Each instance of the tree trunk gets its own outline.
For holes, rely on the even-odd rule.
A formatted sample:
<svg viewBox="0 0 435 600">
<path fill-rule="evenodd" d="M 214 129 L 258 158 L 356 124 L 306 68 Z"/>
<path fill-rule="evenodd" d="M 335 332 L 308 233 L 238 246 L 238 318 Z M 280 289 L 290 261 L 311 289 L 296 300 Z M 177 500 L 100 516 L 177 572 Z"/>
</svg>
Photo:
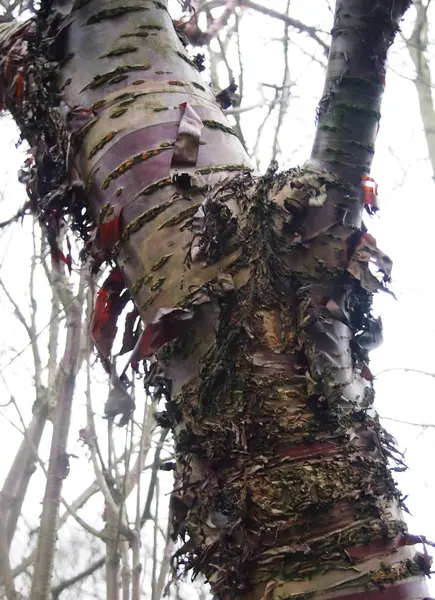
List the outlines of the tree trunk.
<svg viewBox="0 0 435 600">
<path fill-rule="evenodd" d="M 82 330 L 82 316 L 83 290 L 86 279 L 83 272 L 80 279 L 78 296 L 74 298 L 66 320 L 66 334 L 65 352 L 59 368 L 59 395 L 54 413 L 53 428 L 48 469 L 40 522 L 32 582 L 30 593 L 30 600 L 46 600 L 50 594 L 50 586 L 54 562 L 57 534 L 59 511 L 63 481 L 69 473 L 69 455 L 67 451 L 67 446 L 76 378 L 79 362 L 80 341 Z"/>
<path fill-rule="evenodd" d="M 32 205 L 48 233 L 54 259 L 66 260 L 54 241 L 61 214 L 72 215 L 75 228 L 84 236 L 96 270 L 103 261 L 115 260 L 117 265 L 99 292 L 92 332 L 108 371 L 116 321 L 126 302 L 125 283 L 145 324 L 142 334 L 127 345 L 136 359 L 157 356 L 166 394 L 172 388 L 164 420 L 172 425 L 178 457 L 175 489 L 171 505 L 174 534 L 189 539 L 175 555 L 179 566 L 205 574 L 217 599 L 259 600 L 317 598 L 425 598 L 424 575 L 430 568 L 430 559 L 409 549 L 422 539 L 408 534 L 399 509 L 400 497 L 387 461 L 401 458 L 373 410 L 373 389 L 366 352 L 381 339 L 381 324 L 370 315 L 371 296 L 388 282 L 391 264 L 362 226 L 361 176 L 368 176 L 379 119 L 387 53 L 409 1 L 337 0 L 325 93 L 319 105 L 317 137 L 309 164 L 278 175 L 273 165 L 263 178 L 252 172 L 245 152 L 175 32 L 164 1 L 113 0 L 99 5 L 93 0 L 44 4 L 36 21 L 24 27 L 28 41 L 26 60 L 10 68 L 3 83 L 5 101 L 32 145 L 37 165 L 30 168 L 28 184 Z M 131 406 L 123 389 L 116 411 L 128 417 Z M 379 279 L 370 272 L 369 264 L 378 266 Z M 115 386 L 125 386 L 112 372 Z"/>
<path fill-rule="evenodd" d="M 414 81 L 418 97 L 421 117 L 428 150 L 428 157 L 430 161 L 432 172 L 432 176 L 435 181 L 435 112 L 434 101 L 432 91 L 433 86 L 429 61 L 427 57 L 428 45 L 428 26 L 427 13 L 428 7 L 424 5 L 421 0 L 414 1 L 416 12 L 415 24 L 411 36 L 405 41 L 416 72 L 416 76 Z"/>
</svg>

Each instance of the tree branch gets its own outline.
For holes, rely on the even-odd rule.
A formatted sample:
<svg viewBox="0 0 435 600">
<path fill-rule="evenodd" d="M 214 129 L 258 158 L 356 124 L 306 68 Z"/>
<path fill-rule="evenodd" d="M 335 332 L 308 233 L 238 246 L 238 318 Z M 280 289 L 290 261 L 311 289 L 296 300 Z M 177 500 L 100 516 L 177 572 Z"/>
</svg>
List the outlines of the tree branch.
<svg viewBox="0 0 435 600">
<path fill-rule="evenodd" d="M 429 159 L 431 164 L 432 172 L 432 176 L 435 180 L 435 112 L 434 101 L 432 93 L 432 79 L 430 66 L 426 54 L 428 47 L 428 32 L 427 7 L 423 5 L 422 0 L 414 0 L 414 4 L 416 11 L 416 19 L 413 31 L 409 39 L 404 38 L 410 56 L 414 65 L 416 72 L 416 76 L 414 82 L 418 95 L 421 117 L 428 150 Z"/>
<path fill-rule="evenodd" d="M 77 583 L 85 579 L 104 566 L 105 562 L 105 557 L 102 557 L 93 563 L 87 568 L 76 575 L 68 579 L 63 581 L 55 586 L 51 588 L 51 592 L 52 600 L 58 600 L 62 592 L 69 588 L 73 586 Z"/>
<path fill-rule="evenodd" d="M 4 517 L 2 512 L 0 509 L 0 590 L 3 586 L 4 588 L 7 600 L 19 600 L 15 589 L 9 558 L 9 551 Z"/>
<path fill-rule="evenodd" d="M 222 4 L 225 8 L 222 14 L 217 19 L 209 18 L 209 25 L 206 31 L 200 30 L 198 26 L 198 14 L 203 9 L 196 10 L 195 8 L 193 15 L 187 22 L 182 25 L 184 33 L 191 44 L 195 46 L 201 46 L 208 45 L 212 39 L 214 39 L 225 26 L 239 3 L 239 0 L 225 0 Z"/>
<path fill-rule="evenodd" d="M 0 229 L 2 229 L 6 227 L 24 217 L 27 212 L 29 208 L 29 202 L 26 202 L 17 212 L 17 213 L 5 221 L 1 222 L 0 223 Z"/>
<path fill-rule="evenodd" d="M 403 420 L 385 416 L 380 415 L 378 416 L 382 419 L 387 420 L 398 423 L 421 428 L 435 428 L 435 424 L 431 423 L 419 423 Z"/>
<path fill-rule="evenodd" d="M 399 371 L 406 372 L 411 372 L 420 374 L 425 375 L 431 377 L 435 377 L 435 372 L 429 372 L 424 370 L 404 367 L 390 367 L 380 371 L 374 375 L 375 378 L 379 377 L 379 376 L 389 372 Z"/>
<path fill-rule="evenodd" d="M 166 578 L 169 572 L 171 561 L 171 556 L 175 545 L 174 541 L 170 538 L 170 522 L 168 522 L 168 526 L 166 534 L 166 543 L 160 567 L 159 575 L 157 581 L 155 594 L 156 600 L 161 600 L 163 597 Z"/>
<path fill-rule="evenodd" d="M 54 420 L 49 465 L 36 553 L 35 565 L 30 594 L 30 600 L 46 600 L 49 593 L 53 564 L 56 539 L 57 524 L 63 479 L 68 475 L 68 463 L 67 444 L 75 382 L 78 365 L 78 353 L 80 345 L 81 329 L 82 297 L 85 283 L 84 270 L 80 279 L 79 297 L 72 307 L 67 319 L 67 336 L 64 355 L 61 364 L 61 377 L 59 389 L 59 397 L 56 408 Z"/>
<path fill-rule="evenodd" d="M 410 5 L 410 0 L 386 0 L 380 3 L 376 0 L 337 0 L 331 47 L 323 94 L 318 106 L 318 120 L 315 139 L 309 163 L 313 167 L 332 171 L 359 192 L 361 177 L 370 172 L 380 117 L 381 104 L 385 81 L 387 52 L 395 37 L 404 13 Z M 355 214 L 348 223 L 359 227 L 360 216 L 358 203 L 353 202 Z"/>
<path fill-rule="evenodd" d="M 288 57 L 289 45 L 288 24 L 285 24 L 283 42 L 284 70 L 282 81 L 282 94 L 280 99 L 277 124 L 275 130 L 272 151 L 271 161 L 275 160 L 279 151 L 279 136 L 284 119 L 287 112 L 290 98 L 291 86 L 290 73 Z M 288 13 L 290 6 L 290 0 L 287 0 L 287 8 L 286 13 Z"/>
<path fill-rule="evenodd" d="M 162 429 L 160 437 L 156 449 L 154 459 L 152 466 L 152 472 L 149 486 L 147 499 L 145 505 L 142 515 L 140 523 L 141 529 L 147 520 L 151 518 L 151 506 L 153 498 L 154 491 L 157 483 L 160 461 L 160 454 L 163 447 L 164 442 L 169 432 L 170 431 L 166 429 Z"/>
<path fill-rule="evenodd" d="M 257 11 L 267 16 L 283 21 L 286 25 L 306 34 L 320 45 L 325 55 L 328 56 L 329 52 L 329 47 L 327 43 L 323 41 L 321 37 L 318 34 L 318 30 L 314 27 L 308 26 L 302 22 L 287 15 L 279 12 L 271 8 L 266 7 L 251 0 L 240 0 L 240 6 Z"/>
<path fill-rule="evenodd" d="M 16 525 L 30 479 L 35 469 L 35 462 L 36 458 L 34 449 L 38 448 L 44 430 L 48 415 L 48 411 L 47 406 L 41 406 L 33 413 L 31 421 L 25 432 L 24 437 L 16 454 L 3 485 L 0 500 L 0 510 L 5 514 L 8 544 L 9 546 L 11 542 L 16 528 Z M 19 510 L 15 510 L 18 506 Z"/>
</svg>

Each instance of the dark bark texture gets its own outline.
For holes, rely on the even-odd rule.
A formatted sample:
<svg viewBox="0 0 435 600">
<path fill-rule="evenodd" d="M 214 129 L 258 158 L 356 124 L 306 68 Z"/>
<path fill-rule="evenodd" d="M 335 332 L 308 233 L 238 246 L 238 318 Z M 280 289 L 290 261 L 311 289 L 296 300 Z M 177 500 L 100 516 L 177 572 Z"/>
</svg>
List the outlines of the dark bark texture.
<svg viewBox="0 0 435 600">
<path fill-rule="evenodd" d="M 312 163 L 329 168 L 343 176 L 348 181 L 351 177 L 354 183 L 358 184 L 362 173 L 369 173 L 374 151 L 374 143 L 379 125 L 382 94 L 385 83 L 387 50 L 393 42 L 404 13 L 410 4 L 410 0 L 379 2 L 364 2 L 360 0 L 337 0 L 333 27 L 331 32 L 332 38 L 324 90 L 318 109 L 318 127 L 311 159 Z"/>
<path fill-rule="evenodd" d="M 131 296 L 136 306 L 127 324 L 124 351 L 133 349 L 135 361 L 152 356 L 156 378 L 146 378 L 167 394 L 167 411 L 159 420 L 173 429 L 177 455 L 176 483 L 171 505 L 174 534 L 185 542 L 174 557 L 177 568 L 205 573 L 218 600 L 301 600 L 307 598 L 425 598 L 424 576 L 430 568 L 430 558 L 411 548 L 423 539 L 408 534 L 400 512 L 400 498 L 391 469 L 403 467 L 393 439 L 383 430 L 374 411 L 372 378 L 367 365 L 368 351 L 381 341 L 382 324 L 369 313 L 373 294 L 386 288 L 392 265 L 362 224 L 361 178 L 369 173 L 379 119 L 387 52 L 409 2 L 402 0 L 338 0 L 325 91 L 319 106 L 317 137 L 307 166 L 279 174 L 273 165 L 262 178 L 254 173 L 240 143 L 174 31 L 165 3 L 148 0 L 75 0 L 42 5 L 40 16 L 27 25 L 3 25 L 3 99 L 31 144 L 35 160 L 25 176 L 33 208 L 48 233 L 54 260 L 68 262 L 55 241 L 63 217 L 70 215 L 96 271 L 105 261 L 117 264 L 99 293 L 92 333 L 107 370 L 118 316 Z M 125 419 L 133 406 L 121 392 L 118 407 Z M 132 324 L 139 313 L 145 324 L 139 332 Z M 11 51 L 19 57 L 8 67 Z"/>
</svg>

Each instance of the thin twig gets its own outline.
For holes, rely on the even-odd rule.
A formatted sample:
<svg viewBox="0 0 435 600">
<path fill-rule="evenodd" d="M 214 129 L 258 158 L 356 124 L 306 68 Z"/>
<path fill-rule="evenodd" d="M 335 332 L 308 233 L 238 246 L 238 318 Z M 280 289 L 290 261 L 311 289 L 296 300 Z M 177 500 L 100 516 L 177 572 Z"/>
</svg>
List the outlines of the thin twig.
<svg viewBox="0 0 435 600">
<path fill-rule="evenodd" d="M 389 367 L 391 368 L 387 368 L 380 371 L 374 375 L 375 378 L 379 377 L 379 376 L 389 372 L 399 371 L 404 372 L 411 372 L 424 375 L 431 377 L 435 377 L 435 372 L 429 372 L 424 370 L 412 368 L 402 367 Z"/>
<path fill-rule="evenodd" d="M 85 579 L 104 566 L 105 560 L 104 556 L 93 563 L 88 567 L 84 570 L 72 577 L 59 583 L 51 589 L 52 600 L 58 600 L 62 592 L 69 588 L 73 586 L 77 583 Z"/>
<path fill-rule="evenodd" d="M 62 313 L 66 312 L 64 306 L 56 315 L 52 317 L 46 325 L 36 333 L 35 338 L 33 342 L 31 341 L 28 343 L 19 351 L 1 368 L 0 373 L 3 373 L 7 369 L 30 347 L 31 347 L 35 340 L 39 338 L 50 325 L 52 323 L 53 319 L 57 319 Z M 78 295 L 72 297 L 68 305 L 68 308 L 71 308 L 78 297 Z"/>
<path fill-rule="evenodd" d="M 0 223 L 0 229 L 4 228 L 13 223 L 24 217 L 27 212 L 29 208 L 29 202 L 27 201 L 17 212 L 17 213 L 10 218 L 5 221 L 1 222 Z"/>
<path fill-rule="evenodd" d="M 160 461 L 160 454 L 167 436 L 170 431 L 166 429 L 162 429 L 160 437 L 155 452 L 154 460 L 152 466 L 152 472 L 149 486 L 147 499 L 145 505 L 142 515 L 140 523 L 142 529 L 147 520 L 151 518 L 151 507 L 153 496 L 157 481 L 158 477 Z"/>
<path fill-rule="evenodd" d="M 421 428 L 435 428 L 435 424 L 427 423 L 417 423 L 404 420 L 401 420 L 396 418 L 379 415 L 380 418 L 386 420 L 410 426 L 413 426 Z"/>
<path fill-rule="evenodd" d="M 282 91 L 279 106 L 278 119 L 274 134 L 274 139 L 272 149 L 271 161 L 275 160 L 279 151 L 279 136 L 284 119 L 287 112 L 289 102 L 291 85 L 290 80 L 289 62 L 288 58 L 289 48 L 289 34 L 288 36 L 289 25 L 285 22 L 283 42 L 284 68 L 284 72 L 282 82 Z M 290 5 L 290 0 L 287 1 L 286 13 L 288 13 Z"/>
<path fill-rule="evenodd" d="M 243 7 L 254 10 L 272 18 L 282 20 L 286 25 L 306 34 L 320 45 L 325 55 L 328 56 L 329 52 L 329 46 L 319 35 L 319 30 L 312 26 L 309 26 L 298 20 L 291 17 L 286 14 L 283 14 L 271 8 L 266 7 L 250 0 L 244 0 Z"/>
</svg>

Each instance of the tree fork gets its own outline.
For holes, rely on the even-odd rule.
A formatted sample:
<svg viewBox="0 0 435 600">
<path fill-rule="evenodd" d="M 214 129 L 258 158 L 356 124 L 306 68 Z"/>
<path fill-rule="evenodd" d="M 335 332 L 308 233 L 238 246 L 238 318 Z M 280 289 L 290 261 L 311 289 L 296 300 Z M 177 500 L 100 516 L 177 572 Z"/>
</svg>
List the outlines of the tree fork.
<svg viewBox="0 0 435 600">
<path fill-rule="evenodd" d="M 337 2 L 328 72 L 313 152 L 307 167 L 279 174 L 272 168 L 261 178 L 253 174 L 244 151 L 176 35 L 164 2 L 115 0 L 96 6 L 95 0 L 78 0 L 75 4 L 43 5 L 37 20 L 25 26 L 3 25 L 0 34 L 4 49 L 3 98 L 33 148 L 37 166 L 30 166 L 27 183 L 34 209 L 51 237 L 53 255 L 59 252 L 54 239 L 60 216 L 70 214 L 98 268 L 105 260 L 115 260 L 145 323 L 140 357 L 156 355 L 173 391 L 165 417 L 172 423 L 178 458 L 175 489 L 171 506 L 174 534 L 190 540 L 174 555 L 179 567 L 205 573 L 217 599 L 259 600 L 317 598 L 423 598 L 430 559 L 411 548 L 423 538 L 409 535 L 399 511 L 400 497 L 387 462 L 401 460 L 391 437 L 382 429 L 372 408 L 373 390 L 366 350 L 380 338 L 380 324 L 370 314 L 372 295 L 387 283 L 392 264 L 361 226 L 360 179 L 369 172 L 379 117 L 386 53 L 409 1 L 341 0 Z M 98 335 L 99 349 L 108 365 L 114 324 Z M 119 306 L 122 286 L 116 271 L 103 293 Z M 8 66 L 7 58 L 14 48 L 23 61 Z M 13 46 L 24 31 L 28 48 Z M 381 277 L 370 274 L 369 263 L 377 264 Z"/>
</svg>

